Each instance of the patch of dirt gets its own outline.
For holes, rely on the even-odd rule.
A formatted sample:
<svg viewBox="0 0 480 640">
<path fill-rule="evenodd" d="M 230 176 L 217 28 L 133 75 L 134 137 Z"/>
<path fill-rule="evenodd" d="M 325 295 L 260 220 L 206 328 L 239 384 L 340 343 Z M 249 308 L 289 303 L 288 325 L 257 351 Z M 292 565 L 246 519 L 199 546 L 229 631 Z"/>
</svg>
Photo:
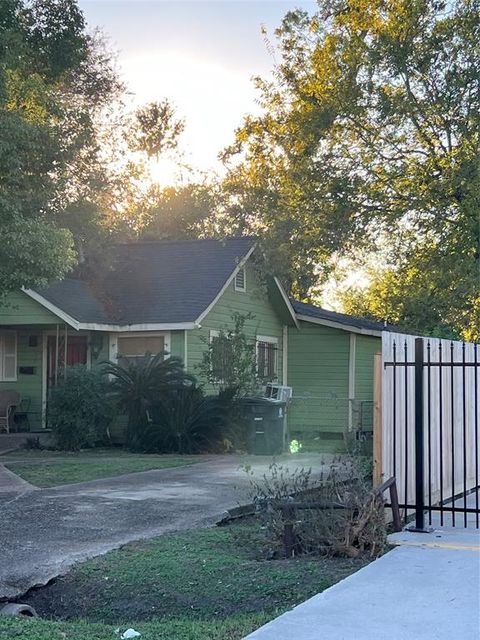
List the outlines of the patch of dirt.
<svg viewBox="0 0 480 640">
<path fill-rule="evenodd" d="M 123 591 L 116 586 L 114 593 L 109 594 L 110 589 L 107 580 L 90 579 L 86 582 L 78 582 L 67 575 L 54 580 L 46 586 L 32 589 L 25 595 L 20 598 L 21 602 L 34 607 L 40 617 L 67 620 L 86 619 L 90 621 L 109 623 L 115 623 L 124 619 L 148 620 L 166 615 L 173 609 L 177 609 L 180 604 L 178 600 L 174 600 L 170 594 L 150 591 L 139 594 L 132 593 L 130 589 Z M 193 605 L 182 593 L 183 606 L 188 609 Z"/>
<path fill-rule="evenodd" d="M 132 592 L 132 585 L 122 586 L 119 582 L 91 575 L 82 579 L 71 573 L 51 581 L 48 585 L 31 590 L 18 600 L 33 607 L 42 618 L 70 620 L 85 619 L 89 621 L 116 624 L 126 620 L 145 621 L 182 614 L 195 618 L 213 614 L 222 617 L 237 613 L 256 613 L 259 609 L 274 610 L 295 604 L 353 573 L 369 562 L 366 558 L 347 559 L 322 557 L 317 559 L 329 581 L 324 582 L 313 577 L 306 566 L 296 595 L 295 584 L 278 585 L 278 590 L 271 585 L 265 590 L 258 588 L 262 572 L 259 565 L 259 573 L 251 584 L 251 590 L 234 591 L 205 593 L 194 589 L 190 592 L 173 590 L 171 585 L 164 585 L 160 575 L 157 585 L 150 584 L 138 593 Z M 301 559 L 266 561 L 267 566 L 284 567 L 287 572 L 293 564 L 302 563 Z M 306 594 L 304 588 L 307 583 L 311 583 L 311 594 Z"/>
</svg>

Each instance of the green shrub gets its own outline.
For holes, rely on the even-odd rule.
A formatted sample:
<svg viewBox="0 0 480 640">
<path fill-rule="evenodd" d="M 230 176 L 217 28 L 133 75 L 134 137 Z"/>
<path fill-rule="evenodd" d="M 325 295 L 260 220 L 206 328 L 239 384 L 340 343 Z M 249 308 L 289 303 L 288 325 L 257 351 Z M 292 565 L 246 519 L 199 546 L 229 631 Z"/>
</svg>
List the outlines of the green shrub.
<svg viewBox="0 0 480 640">
<path fill-rule="evenodd" d="M 143 450 L 151 452 L 185 453 L 196 453 L 218 451 L 225 447 L 223 443 L 225 432 L 225 419 L 227 415 L 227 408 L 224 402 L 216 396 L 205 396 L 203 390 L 194 385 L 163 394 L 150 408 L 151 412 L 152 422 L 145 431 L 145 436 L 141 443 Z"/>
<path fill-rule="evenodd" d="M 99 444 L 105 444 L 108 440 L 108 428 L 114 414 L 113 406 L 108 394 L 108 381 L 101 371 L 80 366 L 67 368 L 66 378 L 61 380 L 58 385 L 52 389 L 48 405 L 48 425 L 52 430 L 56 446 L 63 450 L 74 451 Z"/>
<path fill-rule="evenodd" d="M 222 392 L 231 393 L 234 397 L 239 398 L 256 392 L 260 383 L 257 372 L 257 358 L 256 343 L 245 331 L 246 322 L 255 318 L 253 314 L 245 314 L 235 313 L 231 316 L 233 325 L 219 329 L 218 335 L 211 339 L 203 339 L 205 347 L 202 356 L 202 361 L 196 365 L 200 378 Z"/>
</svg>

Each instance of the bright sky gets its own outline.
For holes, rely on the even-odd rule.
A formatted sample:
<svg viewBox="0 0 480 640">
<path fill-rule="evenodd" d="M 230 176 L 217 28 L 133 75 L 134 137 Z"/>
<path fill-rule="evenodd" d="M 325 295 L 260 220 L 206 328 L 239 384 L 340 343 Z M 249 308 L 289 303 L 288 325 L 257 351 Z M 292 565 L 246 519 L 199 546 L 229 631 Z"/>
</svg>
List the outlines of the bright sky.
<svg viewBox="0 0 480 640">
<path fill-rule="evenodd" d="M 255 100 L 256 96 L 251 79 L 253 75 L 268 76 L 274 62 L 267 50 L 261 28 L 263 24 L 271 36 L 286 12 L 297 7 L 315 10 L 315 2 L 304 0 L 225 1 L 139 0 L 78 0 L 91 29 L 99 26 L 110 38 L 113 45 L 119 52 L 119 66 L 135 105 L 168 98 L 176 105 L 179 115 L 187 120 L 181 146 L 188 163 L 201 170 L 220 170 L 220 164 L 217 160 L 218 152 L 232 142 L 235 128 L 240 125 L 244 114 L 258 110 Z"/>
</svg>

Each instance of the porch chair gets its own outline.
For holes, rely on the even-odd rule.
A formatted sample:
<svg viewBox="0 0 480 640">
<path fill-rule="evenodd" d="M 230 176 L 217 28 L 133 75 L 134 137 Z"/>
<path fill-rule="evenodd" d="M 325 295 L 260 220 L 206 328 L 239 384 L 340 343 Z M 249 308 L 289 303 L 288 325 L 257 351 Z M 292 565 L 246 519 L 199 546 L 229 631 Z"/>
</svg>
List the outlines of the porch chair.
<svg viewBox="0 0 480 640">
<path fill-rule="evenodd" d="M 10 430 L 10 424 L 13 424 L 13 419 L 16 407 L 20 405 L 21 399 L 20 395 L 17 391 L 11 390 L 0 390 L 0 432 L 4 431 L 9 434 Z"/>
</svg>

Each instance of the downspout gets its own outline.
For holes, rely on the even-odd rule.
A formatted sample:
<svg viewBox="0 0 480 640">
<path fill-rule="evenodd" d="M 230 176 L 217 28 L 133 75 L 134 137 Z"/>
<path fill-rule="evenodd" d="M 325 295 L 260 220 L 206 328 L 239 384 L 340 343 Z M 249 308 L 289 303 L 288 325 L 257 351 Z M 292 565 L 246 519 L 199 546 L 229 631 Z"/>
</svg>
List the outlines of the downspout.
<svg viewBox="0 0 480 640">
<path fill-rule="evenodd" d="M 288 326 L 284 324 L 282 332 L 282 385 L 287 386 L 288 382 Z M 288 405 L 285 410 L 283 424 L 283 435 L 284 451 L 289 451 L 289 444 L 290 438 L 288 420 Z"/>
<path fill-rule="evenodd" d="M 356 334 L 350 332 L 349 364 L 349 380 L 348 403 L 348 428 L 350 432 L 353 427 L 353 403 L 355 399 L 355 381 L 356 359 Z"/>
<path fill-rule="evenodd" d="M 282 339 L 282 383 L 285 387 L 288 383 L 288 326 L 284 324 L 283 328 Z"/>
<path fill-rule="evenodd" d="M 186 328 L 184 331 L 184 365 L 185 371 L 187 370 L 188 366 L 188 332 Z"/>
</svg>

